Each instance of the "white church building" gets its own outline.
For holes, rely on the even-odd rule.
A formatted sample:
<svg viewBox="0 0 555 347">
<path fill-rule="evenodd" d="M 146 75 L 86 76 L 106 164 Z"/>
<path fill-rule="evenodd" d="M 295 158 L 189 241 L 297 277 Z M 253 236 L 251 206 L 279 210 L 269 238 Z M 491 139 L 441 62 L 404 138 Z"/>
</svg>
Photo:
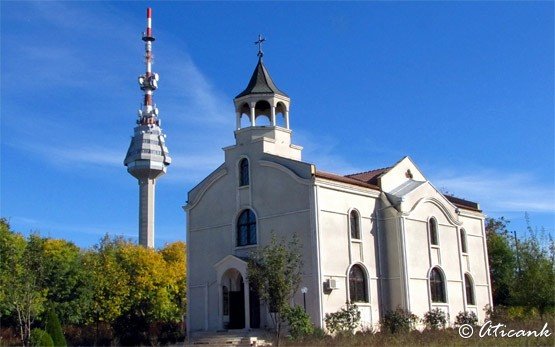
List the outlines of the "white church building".
<svg viewBox="0 0 555 347">
<path fill-rule="evenodd" d="M 483 214 L 478 204 L 442 194 L 408 156 L 388 167 L 344 176 L 318 170 L 317 164 L 302 161 L 302 147 L 292 143 L 292 131 L 289 125 L 290 98 L 273 83 L 261 55 L 246 89 L 234 99 L 236 115 L 235 144 L 225 148 L 225 161 L 188 193 L 188 200 L 186 204 L 188 256 L 187 268 L 188 304 L 187 323 L 188 331 L 216 331 L 224 329 L 249 329 L 270 327 L 272 323 L 267 313 L 268 308 L 249 287 L 246 261 L 251 251 L 270 242 L 271 234 L 283 239 L 290 239 L 296 233 L 302 247 L 304 269 L 300 288 L 305 287 L 306 308 L 315 326 L 325 328 L 325 315 L 339 310 L 347 301 L 356 303 L 361 313 L 363 325 L 376 327 L 385 312 L 401 307 L 421 317 L 429 310 L 439 308 L 448 313 L 452 322 L 460 311 L 475 311 L 480 321 L 484 320 L 484 306 L 492 304 Z M 292 304 L 303 305 L 303 295 L 300 290 L 294 296 Z M 262 116 L 269 118 L 269 125 L 257 126 Z M 249 125 L 241 127 L 241 117 L 247 117 Z"/>
</svg>

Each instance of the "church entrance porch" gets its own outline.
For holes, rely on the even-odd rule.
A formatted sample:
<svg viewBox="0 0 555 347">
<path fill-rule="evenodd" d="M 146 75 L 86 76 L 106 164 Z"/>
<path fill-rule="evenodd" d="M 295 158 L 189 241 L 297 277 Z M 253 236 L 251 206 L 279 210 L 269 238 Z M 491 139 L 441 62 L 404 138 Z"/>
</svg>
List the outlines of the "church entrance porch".
<svg viewBox="0 0 555 347">
<path fill-rule="evenodd" d="M 218 315 L 219 319 L 219 329 L 230 330 L 253 329 L 261 328 L 261 317 L 260 300 L 258 294 L 250 288 L 247 278 L 247 263 L 242 259 L 232 255 L 228 255 L 214 265 L 217 276 L 217 281 L 219 309 Z"/>
</svg>

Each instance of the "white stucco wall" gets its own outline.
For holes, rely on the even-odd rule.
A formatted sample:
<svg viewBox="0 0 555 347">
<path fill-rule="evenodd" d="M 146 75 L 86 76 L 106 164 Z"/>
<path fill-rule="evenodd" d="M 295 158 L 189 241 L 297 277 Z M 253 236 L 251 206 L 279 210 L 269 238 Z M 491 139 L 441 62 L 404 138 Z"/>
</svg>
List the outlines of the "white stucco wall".
<svg viewBox="0 0 555 347">
<path fill-rule="evenodd" d="M 466 217 L 460 215 L 460 211 L 453 206 L 429 184 L 425 184 L 412 195 L 407 196 L 403 204 L 408 212 L 404 216 L 407 265 L 409 283 L 408 287 L 409 295 L 409 310 L 421 317 L 429 310 L 438 307 L 446 311 L 450 315 L 450 319 L 453 323 L 457 314 L 463 311 L 474 311 L 480 320 L 485 319 L 484 306 L 491 304 L 490 299 L 489 274 L 487 269 L 486 260 L 485 240 L 482 227 L 484 216 L 480 213 L 467 213 Z M 428 280 L 429 272 L 433 266 L 438 266 L 445 275 L 447 303 L 443 304 L 431 302 L 428 288 L 429 284 Z M 466 301 L 464 278 L 465 273 L 469 273 L 473 280 L 473 288 L 476 305 L 468 305 Z M 428 226 L 428 221 L 433 217 L 437 220 L 439 246 L 430 245 Z M 466 235 L 467 253 L 462 252 L 460 230 L 465 229 Z"/>
<path fill-rule="evenodd" d="M 379 319 L 377 267 L 376 236 L 377 227 L 373 217 L 376 207 L 376 198 L 380 192 L 347 185 L 343 185 L 322 180 L 317 182 L 318 196 L 318 222 L 321 241 L 320 247 L 322 276 L 324 282 L 328 279 L 335 279 L 339 288 L 322 294 L 323 315 L 337 311 L 350 300 L 348 286 L 348 273 L 351 266 L 357 263 L 363 267 L 367 275 L 368 303 L 356 303 L 362 315 L 363 325 L 370 326 L 375 325 Z M 356 210 L 360 217 L 360 239 L 351 239 L 349 225 L 349 215 L 352 210 Z"/>
</svg>

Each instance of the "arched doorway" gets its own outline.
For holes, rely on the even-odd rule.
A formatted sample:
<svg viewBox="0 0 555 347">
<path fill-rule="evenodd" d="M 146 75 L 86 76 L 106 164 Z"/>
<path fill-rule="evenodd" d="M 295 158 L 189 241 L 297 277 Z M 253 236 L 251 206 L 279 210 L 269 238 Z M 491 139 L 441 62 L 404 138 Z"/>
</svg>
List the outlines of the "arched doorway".
<svg viewBox="0 0 555 347">
<path fill-rule="evenodd" d="M 222 295 L 223 311 L 222 309 L 224 328 L 229 329 L 245 329 L 245 302 L 244 281 L 240 272 L 235 269 L 229 269 L 224 274 L 221 281 L 222 289 L 221 291 Z"/>
</svg>

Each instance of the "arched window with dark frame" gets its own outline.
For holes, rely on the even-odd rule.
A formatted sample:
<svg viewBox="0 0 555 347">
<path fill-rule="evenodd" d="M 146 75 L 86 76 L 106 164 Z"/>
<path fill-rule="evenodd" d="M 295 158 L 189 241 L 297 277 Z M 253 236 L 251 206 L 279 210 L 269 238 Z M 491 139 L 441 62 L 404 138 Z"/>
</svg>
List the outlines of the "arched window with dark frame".
<svg viewBox="0 0 555 347">
<path fill-rule="evenodd" d="M 438 227 L 436 219 L 432 217 L 431 219 L 430 217 L 428 224 L 429 228 L 430 240 L 431 245 L 437 246 L 438 244 L 439 246 L 438 237 Z"/>
<path fill-rule="evenodd" d="M 366 277 L 365 272 L 361 266 L 356 264 L 351 267 L 349 274 L 349 284 L 350 302 L 368 302 L 368 294 Z"/>
<path fill-rule="evenodd" d="M 351 238 L 354 239 L 360 239 L 361 237 L 360 231 L 359 216 L 358 212 L 354 210 L 353 209 L 350 213 L 350 230 Z"/>
<path fill-rule="evenodd" d="M 256 232 L 256 218 L 254 212 L 249 209 L 245 209 L 240 215 L 237 221 L 237 246 L 253 245 L 257 243 Z"/>
<path fill-rule="evenodd" d="M 431 301 L 434 303 L 445 303 L 446 301 L 445 281 L 441 272 L 438 268 L 433 268 L 430 273 L 430 277 L 429 281 L 430 285 Z"/>
<path fill-rule="evenodd" d="M 460 229 L 460 235 L 461 249 L 462 253 L 467 253 L 467 247 L 466 232 L 464 229 Z"/>
<path fill-rule="evenodd" d="M 466 296 L 466 301 L 468 305 L 475 305 L 475 301 L 473 283 L 471 276 L 467 273 L 464 277 L 465 292 Z"/>
<path fill-rule="evenodd" d="M 249 173 L 249 163 L 247 158 L 243 158 L 240 162 L 239 167 L 239 186 L 246 186 L 250 184 Z"/>
</svg>

